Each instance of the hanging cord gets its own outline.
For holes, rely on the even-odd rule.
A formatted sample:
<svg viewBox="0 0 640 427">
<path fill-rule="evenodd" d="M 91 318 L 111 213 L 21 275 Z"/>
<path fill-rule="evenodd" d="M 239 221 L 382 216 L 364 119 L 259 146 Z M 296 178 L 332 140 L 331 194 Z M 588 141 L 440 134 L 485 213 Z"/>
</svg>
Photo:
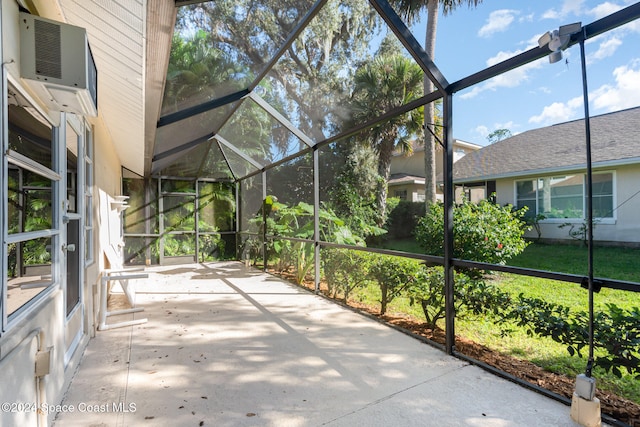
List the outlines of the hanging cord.
<svg viewBox="0 0 640 427">
<path fill-rule="evenodd" d="M 444 126 L 436 124 L 430 123 L 429 123 L 422 127 L 430 132 L 436 140 L 437 143 L 443 148 L 444 148 L 444 144 L 443 142 L 438 136 L 431 128 L 430 126 L 436 127 L 440 127 L 444 129 Z"/>
<path fill-rule="evenodd" d="M 585 114 L 585 128 L 586 146 L 587 168 L 587 231 L 588 253 L 588 284 L 589 334 L 589 355 L 585 373 L 587 377 L 591 377 L 594 360 L 594 296 L 593 263 L 593 208 L 592 203 L 593 193 L 592 186 L 593 182 L 592 178 L 591 140 L 589 106 L 587 83 L 586 66 L 584 43 L 586 36 L 584 27 L 580 43 L 582 73 L 583 91 L 583 99 Z"/>
</svg>

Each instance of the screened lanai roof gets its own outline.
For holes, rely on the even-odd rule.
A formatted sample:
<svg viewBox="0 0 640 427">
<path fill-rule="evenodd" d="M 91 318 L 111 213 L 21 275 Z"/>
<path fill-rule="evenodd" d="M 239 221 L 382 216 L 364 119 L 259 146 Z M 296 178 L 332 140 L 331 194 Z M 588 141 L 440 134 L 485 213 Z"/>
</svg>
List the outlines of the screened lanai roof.
<svg viewBox="0 0 640 427">
<path fill-rule="evenodd" d="M 454 94 L 548 55 L 549 49 L 536 47 L 525 51 L 514 50 L 509 57 L 487 68 L 483 58 L 474 64 L 471 59 L 477 35 L 457 26 L 455 51 L 439 52 L 434 65 L 427 58 L 419 42 L 424 40 L 424 28 L 407 27 L 391 5 L 399 3 L 382 0 L 317 1 L 303 0 L 218 1 L 208 2 L 173 0 L 124 0 L 117 2 L 86 2 L 78 0 L 32 0 L 21 4 L 34 4 L 33 13 L 86 28 L 98 71 L 99 115 L 109 129 L 117 155 L 125 168 L 142 175 L 199 176 L 221 179 L 236 179 L 293 156 L 296 152 L 337 140 L 382 118 L 406 112 L 439 98 L 445 93 Z M 406 98 L 403 106 L 381 106 L 378 117 L 361 117 L 354 120 L 354 107 L 349 98 L 354 87 L 352 75 L 359 66 L 373 61 L 388 32 L 402 45 L 397 49 L 435 80 L 435 93 Z M 585 25 L 584 38 L 588 39 L 639 18 L 640 4 L 636 2 L 621 10 Z M 197 49 L 185 56 L 169 53 L 176 23 L 179 35 L 191 41 L 201 29 L 205 36 Z M 459 55 L 472 65 L 466 69 L 479 70 L 470 76 L 450 67 L 441 73 L 439 66 L 447 55 Z M 439 20 L 439 33 L 450 24 L 448 18 Z M 574 34 L 568 46 L 576 44 L 580 38 Z M 169 57 L 183 59 L 169 65 Z M 213 9 L 214 15 L 204 14 L 207 9 Z M 453 108 L 454 115 L 461 116 L 459 109 Z"/>
<path fill-rule="evenodd" d="M 176 0 L 177 17 L 159 119 L 147 149 L 146 174 L 179 177 L 198 177 L 222 180 L 236 180 L 291 159 L 320 145 L 339 140 L 396 115 L 403 114 L 443 97 L 549 54 L 548 47 L 536 47 L 450 84 L 432 61 L 391 4 L 385 0 L 314 1 L 309 0 L 211 1 Z M 394 49 L 418 65 L 435 85 L 431 94 L 414 93 L 393 105 L 382 105 L 364 115 L 352 100 L 355 70 L 374 61 L 380 49 Z M 639 3 L 586 26 L 583 37 L 589 38 L 637 18 L 640 13 Z M 582 34 L 572 36 L 570 44 L 576 44 Z"/>
<path fill-rule="evenodd" d="M 153 174 L 224 179 L 237 179 L 297 155 L 320 143 L 335 139 L 376 118 L 357 114 L 350 102 L 355 68 L 373 60 L 386 34 L 396 39 L 397 47 L 414 61 L 442 88 L 445 81 L 390 6 L 384 1 L 351 0 L 347 2 L 298 0 L 285 2 L 264 0 L 260 1 L 223 1 L 207 2 L 177 1 L 176 36 L 192 42 L 191 51 L 174 38 L 160 117 L 155 138 L 151 170 Z M 389 111 L 412 103 L 411 109 L 425 103 L 420 92 L 404 98 L 402 105 L 390 105 Z"/>
</svg>

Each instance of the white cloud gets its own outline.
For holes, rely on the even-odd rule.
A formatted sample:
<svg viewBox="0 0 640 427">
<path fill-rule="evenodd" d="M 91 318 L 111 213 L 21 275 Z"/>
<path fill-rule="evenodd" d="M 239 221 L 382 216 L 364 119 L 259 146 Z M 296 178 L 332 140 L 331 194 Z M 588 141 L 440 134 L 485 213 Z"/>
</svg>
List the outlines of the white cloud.
<svg viewBox="0 0 640 427">
<path fill-rule="evenodd" d="M 460 99 L 470 99 L 475 97 L 485 90 L 480 86 L 482 85 L 475 85 L 470 91 L 464 92 L 460 95 Z"/>
<path fill-rule="evenodd" d="M 567 103 L 555 102 L 545 107 L 540 115 L 529 117 L 529 123 L 532 123 L 544 126 L 568 121 L 576 117 L 580 108 L 583 107 L 583 100 L 582 96 L 581 96 L 570 99 Z"/>
<path fill-rule="evenodd" d="M 638 59 L 629 66 L 622 66 L 618 67 L 612 72 L 615 79 L 615 85 L 604 85 L 594 91 L 590 95 L 590 99 L 596 109 L 603 110 L 607 112 L 638 106 L 640 103 L 640 59 Z"/>
<path fill-rule="evenodd" d="M 604 85 L 589 94 L 590 104 L 601 113 L 615 111 L 640 105 L 640 57 L 628 65 L 618 67 L 612 72 L 616 83 Z M 583 97 L 579 96 L 571 99 L 565 103 L 561 102 L 555 102 L 545 107 L 539 115 L 530 117 L 529 123 L 545 126 L 574 119 L 581 116 L 583 112 Z"/>
<path fill-rule="evenodd" d="M 473 130 L 482 137 L 485 138 L 489 135 L 490 132 L 488 127 L 483 125 L 479 125 Z"/>
<path fill-rule="evenodd" d="M 480 125 L 476 126 L 473 130 L 476 134 L 486 140 L 489 134 L 499 129 L 506 129 L 510 131 L 512 135 L 516 135 L 518 133 L 513 130 L 516 125 L 513 121 L 509 121 L 504 123 L 494 123 L 491 127 L 484 125 Z"/>
<path fill-rule="evenodd" d="M 596 62 L 608 57 L 611 57 L 622 44 L 622 40 L 618 37 L 615 36 L 611 38 L 600 43 L 598 50 L 588 55 L 587 54 L 586 62 L 589 64 Z"/>
<path fill-rule="evenodd" d="M 628 6 L 631 2 L 627 1 L 626 4 L 620 5 L 610 2 L 606 2 L 602 3 L 587 11 L 586 12 L 587 15 L 592 16 L 596 20 L 604 17 L 614 13 Z M 625 33 L 630 32 L 640 32 L 640 24 L 639 20 L 634 20 L 624 25 L 613 31 L 614 32 L 621 32 Z"/>
<path fill-rule="evenodd" d="M 623 7 L 618 5 L 610 2 L 605 2 L 596 6 L 587 12 L 588 14 L 592 16 L 596 19 L 599 19 L 606 16 L 618 11 Z"/>
<path fill-rule="evenodd" d="M 489 37 L 496 33 L 506 31 L 515 19 L 515 17 L 518 13 L 516 10 L 502 9 L 491 12 L 491 13 L 484 26 L 482 26 L 478 32 L 478 37 Z"/>
<path fill-rule="evenodd" d="M 531 37 L 530 39 L 523 42 L 522 44 L 526 46 L 526 50 L 539 46 L 538 42 L 539 38 L 545 33 L 541 33 Z"/>
<path fill-rule="evenodd" d="M 460 99 L 470 99 L 475 97 L 481 93 L 488 90 L 494 91 L 500 88 L 511 88 L 516 87 L 529 80 L 529 75 L 530 71 L 541 67 L 545 63 L 544 58 L 539 60 L 532 62 L 490 79 L 483 83 L 475 86 L 472 90 L 461 95 Z M 523 51 L 508 52 L 502 51 L 493 57 L 488 59 L 485 64 L 489 67 L 522 53 Z"/>
<path fill-rule="evenodd" d="M 533 22 L 534 18 L 534 14 L 532 13 L 527 15 L 526 15 L 519 18 L 518 21 L 519 23 L 528 22 Z"/>
<path fill-rule="evenodd" d="M 584 0 L 564 0 L 564 1 L 560 10 L 550 9 L 544 12 L 542 16 L 545 19 L 561 20 L 571 15 L 579 15 L 583 13 L 584 8 L 583 6 Z"/>
</svg>

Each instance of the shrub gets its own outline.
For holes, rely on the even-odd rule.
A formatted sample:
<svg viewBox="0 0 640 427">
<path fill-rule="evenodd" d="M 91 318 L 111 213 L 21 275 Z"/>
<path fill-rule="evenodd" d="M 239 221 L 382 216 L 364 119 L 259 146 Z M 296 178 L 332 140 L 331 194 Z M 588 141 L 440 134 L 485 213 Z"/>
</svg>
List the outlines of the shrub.
<svg viewBox="0 0 640 427">
<path fill-rule="evenodd" d="M 523 220 L 524 210 L 515 210 L 509 205 L 503 207 L 486 200 L 482 200 L 478 204 L 466 201 L 454 208 L 453 235 L 454 233 L 453 254 L 455 258 L 498 264 L 502 264 L 512 257 L 521 253 L 528 245 L 523 236 L 528 227 Z M 419 244 L 425 249 L 427 254 L 443 256 L 444 232 L 444 209 L 441 203 L 431 205 L 429 210 L 425 216 L 419 220 L 416 232 L 416 238 Z"/>
<path fill-rule="evenodd" d="M 425 215 L 425 202 L 413 202 L 401 200 L 395 208 L 388 206 L 388 212 L 387 227 L 388 233 L 384 237 L 390 240 L 396 240 L 414 237 L 414 229 L 415 231 L 419 219 Z"/>
<path fill-rule="evenodd" d="M 614 304 L 606 304 L 607 312 L 597 312 L 594 317 L 594 349 L 603 350 L 601 354 L 595 357 L 595 364 L 621 378 L 623 369 L 640 379 L 640 308 L 635 307 L 629 311 L 618 307 Z M 581 358 L 583 349 L 589 345 L 589 332 L 588 313 L 584 311 L 571 312 L 568 307 L 534 298 L 527 298 L 521 294 L 515 304 L 507 311 L 503 320 L 512 320 L 519 326 L 526 328 L 528 335 L 550 336 L 554 341 L 565 344 L 570 355 L 576 354 Z"/>
<path fill-rule="evenodd" d="M 509 305 L 510 299 L 509 295 L 494 285 L 488 284 L 482 280 L 470 276 L 463 272 L 454 271 L 454 307 L 458 316 L 462 314 L 462 307 L 466 308 L 466 312 L 476 314 L 498 314 L 502 313 L 503 308 Z M 437 326 L 437 322 L 445 317 L 444 268 L 440 266 L 436 267 L 429 267 L 422 265 L 417 280 L 408 287 L 407 292 L 412 305 L 417 303 L 421 305 L 428 327 L 434 330 Z"/>
<path fill-rule="evenodd" d="M 337 297 L 338 293 L 342 293 L 344 302 L 346 303 L 351 292 L 355 289 L 362 286 L 367 282 L 368 278 L 371 261 L 371 256 L 367 253 L 347 249 L 327 248 L 322 251 L 321 257 L 324 275 L 327 282 L 329 293 L 333 298 Z"/>
<path fill-rule="evenodd" d="M 415 260 L 411 259 L 388 255 L 371 254 L 370 259 L 370 264 L 369 275 L 371 279 L 377 282 L 381 292 L 381 308 L 380 313 L 385 314 L 389 303 L 399 296 L 410 286 L 416 282 L 420 269 L 420 262 Z"/>
</svg>

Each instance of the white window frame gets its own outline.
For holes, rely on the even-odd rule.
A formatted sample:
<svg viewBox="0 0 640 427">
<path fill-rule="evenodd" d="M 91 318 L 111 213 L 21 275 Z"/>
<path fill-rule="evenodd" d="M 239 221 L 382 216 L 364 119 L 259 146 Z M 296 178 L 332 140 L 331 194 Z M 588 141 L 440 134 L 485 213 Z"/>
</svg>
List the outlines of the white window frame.
<svg viewBox="0 0 640 427">
<path fill-rule="evenodd" d="M 93 191 L 94 183 L 94 138 L 93 129 L 91 125 L 85 122 L 85 150 L 84 154 L 85 170 L 85 179 L 83 184 L 84 198 L 84 210 L 83 214 L 85 215 L 84 228 L 85 247 L 84 262 L 85 268 L 91 265 L 95 262 L 94 253 L 94 246 L 95 240 L 93 211 L 94 207 Z"/>
<path fill-rule="evenodd" d="M 567 172 L 566 174 L 559 174 L 530 177 L 526 179 L 514 180 L 514 199 L 516 207 L 519 201 L 518 186 L 519 182 L 533 181 L 536 183 L 535 188 L 535 200 L 536 210 L 534 214 L 537 216 L 539 199 L 539 187 L 538 183 L 540 179 L 564 176 L 582 176 L 582 197 L 583 205 L 582 210 L 583 214 L 583 218 L 546 218 L 539 222 L 550 223 L 576 223 L 585 221 L 587 208 L 586 203 L 586 173 L 580 172 L 571 173 Z M 617 179 L 615 170 L 605 170 L 601 171 L 593 172 L 593 175 L 610 174 L 612 177 L 612 203 L 613 209 L 610 217 L 593 217 L 598 224 L 615 224 L 617 219 L 616 210 L 617 203 L 616 198 Z"/>
<path fill-rule="evenodd" d="M 45 299 L 51 295 L 60 283 L 60 256 L 57 250 L 60 244 L 61 234 L 61 209 L 59 201 L 61 197 L 61 186 L 63 181 L 61 173 L 64 167 L 62 161 L 65 157 L 60 144 L 59 131 L 51 119 L 21 87 L 19 83 L 7 74 L 3 66 L 1 78 L 2 97 L 0 106 L 1 158 L 2 191 L 3 195 L 0 201 L 0 207 L 3 220 L 0 226 L 0 245 L 2 256 L 0 256 L 0 328 L 0 337 L 14 325 L 29 317 Z M 8 207 L 6 189 L 8 182 L 9 163 L 51 180 L 52 202 L 52 228 L 45 230 L 8 234 Z M 25 242 L 42 238 L 51 238 L 51 282 L 42 287 L 45 288 L 30 300 L 10 314 L 7 312 L 8 274 L 8 256 L 6 252 L 7 244 Z M 13 89 L 19 92 L 40 115 L 47 120 L 52 130 L 52 165 L 51 169 L 37 162 L 22 154 L 9 150 L 8 88 L 10 83 Z"/>
</svg>

